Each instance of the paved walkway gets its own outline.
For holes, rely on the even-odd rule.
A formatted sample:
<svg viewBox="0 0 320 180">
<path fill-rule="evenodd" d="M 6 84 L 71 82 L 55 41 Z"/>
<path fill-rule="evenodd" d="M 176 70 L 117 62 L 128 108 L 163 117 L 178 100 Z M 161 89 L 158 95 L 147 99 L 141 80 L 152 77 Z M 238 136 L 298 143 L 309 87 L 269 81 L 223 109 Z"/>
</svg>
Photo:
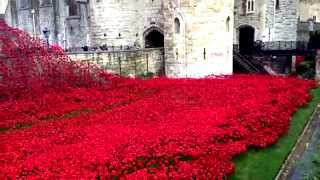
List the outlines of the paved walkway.
<svg viewBox="0 0 320 180">
<path fill-rule="evenodd" d="M 311 120 L 307 125 L 302 135 L 299 139 L 297 143 L 285 164 L 276 179 L 279 180 L 290 180 L 313 179 L 317 179 L 315 177 L 320 178 L 320 104 L 313 115 Z"/>
<path fill-rule="evenodd" d="M 293 180 L 310 179 L 320 179 L 320 117 L 318 114 L 317 117 L 315 125 L 315 129 L 312 135 L 311 140 L 307 145 L 307 146 L 306 150 L 302 153 L 301 158 L 297 161 L 296 166 L 292 169 L 292 174 L 289 179 Z"/>
</svg>

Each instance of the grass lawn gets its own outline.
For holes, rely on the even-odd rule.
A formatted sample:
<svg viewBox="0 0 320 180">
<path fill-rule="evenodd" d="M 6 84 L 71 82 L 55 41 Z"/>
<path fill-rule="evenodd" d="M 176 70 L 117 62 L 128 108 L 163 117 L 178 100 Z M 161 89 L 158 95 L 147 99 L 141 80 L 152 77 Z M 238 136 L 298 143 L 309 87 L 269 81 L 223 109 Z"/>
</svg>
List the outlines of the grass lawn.
<svg viewBox="0 0 320 180">
<path fill-rule="evenodd" d="M 306 107 L 302 108 L 294 115 L 290 129 L 287 135 L 281 138 L 278 143 L 265 149 L 252 149 L 247 153 L 245 153 L 235 158 L 236 168 L 236 172 L 230 179 L 237 180 L 270 180 L 275 178 L 278 172 L 286 158 L 295 144 L 299 136 L 302 132 L 306 124 L 309 120 L 318 103 L 320 103 L 320 88 L 319 88 L 312 91 L 313 99 Z"/>
</svg>

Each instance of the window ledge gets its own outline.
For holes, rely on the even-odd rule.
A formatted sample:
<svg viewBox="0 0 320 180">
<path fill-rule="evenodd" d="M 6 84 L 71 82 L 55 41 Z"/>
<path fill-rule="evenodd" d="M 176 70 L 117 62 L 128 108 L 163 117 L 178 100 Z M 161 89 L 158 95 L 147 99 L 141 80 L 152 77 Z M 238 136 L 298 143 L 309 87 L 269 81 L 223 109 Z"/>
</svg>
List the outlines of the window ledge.
<svg viewBox="0 0 320 180">
<path fill-rule="evenodd" d="M 69 16 L 66 18 L 67 20 L 72 19 L 80 19 L 82 17 L 78 16 Z"/>
</svg>

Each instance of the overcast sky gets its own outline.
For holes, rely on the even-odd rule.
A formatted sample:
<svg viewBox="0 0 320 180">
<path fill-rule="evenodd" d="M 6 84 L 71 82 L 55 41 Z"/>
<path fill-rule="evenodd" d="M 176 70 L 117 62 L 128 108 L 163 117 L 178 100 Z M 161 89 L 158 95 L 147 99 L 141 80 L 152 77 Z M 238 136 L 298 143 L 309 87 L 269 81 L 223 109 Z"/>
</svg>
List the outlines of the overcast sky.
<svg viewBox="0 0 320 180">
<path fill-rule="evenodd" d="M 5 11 L 7 5 L 7 1 L 9 0 L 0 0 L 0 14 L 3 14 Z"/>
</svg>

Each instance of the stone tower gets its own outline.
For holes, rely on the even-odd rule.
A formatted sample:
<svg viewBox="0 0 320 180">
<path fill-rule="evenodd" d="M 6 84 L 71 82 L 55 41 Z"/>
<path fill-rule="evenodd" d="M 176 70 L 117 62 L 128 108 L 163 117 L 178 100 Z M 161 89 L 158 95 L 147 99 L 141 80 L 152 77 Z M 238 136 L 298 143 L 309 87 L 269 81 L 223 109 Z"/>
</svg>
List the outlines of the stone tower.
<svg viewBox="0 0 320 180">
<path fill-rule="evenodd" d="M 202 77 L 214 74 L 219 75 L 232 74 L 232 56 L 233 24 L 234 20 L 233 13 L 234 4 L 233 0 L 117 0 L 26 0 L 20 0 L 18 1 L 10 0 L 10 5 L 8 6 L 6 16 L 11 25 L 41 36 L 43 29 L 48 28 L 51 32 L 50 39 L 52 43 L 58 43 L 66 48 L 82 49 L 79 47 L 89 46 L 97 48 L 105 47 L 120 48 L 120 50 L 130 50 L 154 48 L 164 48 L 164 60 L 163 65 L 167 75 L 173 77 Z"/>
<path fill-rule="evenodd" d="M 233 70 L 232 67 L 232 52 L 233 30 L 233 19 L 234 0 L 229 0 L 176 0 L 172 1 L 163 1 L 163 14 L 165 21 L 164 25 L 165 39 L 166 67 L 166 73 L 168 76 L 179 77 L 201 77 L 212 74 L 220 75 L 225 74 L 231 74 Z"/>
<path fill-rule="evenodd" d="M 243 39 L 247 44 L 246 39 L 252 39 L 253 42 L 259 40 L 264 42 L 287 41 L 296 41 L 297 37 L 297 31 L 298 17 L 297 13 L 298 7 L 298 0 L 235 0 L 235 15 L 234 44 L 241 44 L 241 39 Z"/>
</svg>

